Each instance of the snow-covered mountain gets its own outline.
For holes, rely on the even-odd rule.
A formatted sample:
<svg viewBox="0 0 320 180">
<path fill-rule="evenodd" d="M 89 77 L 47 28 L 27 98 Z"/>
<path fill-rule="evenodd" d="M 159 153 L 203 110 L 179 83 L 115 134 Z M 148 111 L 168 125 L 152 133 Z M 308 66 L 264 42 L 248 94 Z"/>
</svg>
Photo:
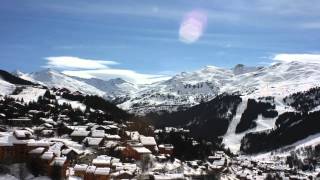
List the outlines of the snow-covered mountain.
<svg viewBox="0 0 320 180">
<path fill-rule="evenodd" d="M 113 79 L 108 81 L 97 79 L 82 79 L 68 76 L 62 73 L 52 70 L 44 70 L 39 72 L 27 74 L 19 72 L 15 73 L 21 78 L 52 87 L 62 87 L 70 89 L 72 91 L 80 91 L 86 93 L 100 95 L 108 99 L 123 98 L 121 102 L 118 106 L 129 111 L 139 113 L 144 113 L 152 111 L 166 110 L 175 111 L 182 107 L 185 108 L 199 104 L 200 102 L 214 100 L 218 95 L 226 92 L 230 94 L 236 93 L 241 95 L 242 102 L 234 111 L 235 115 L 231 118 L 223 136 L 223 142 L 233 151 L 240 150 L 241 140 L 248 133 L 262 131 L 275 128 L 276 121 L 278 116 L 271 118 L 259 114 L 255 121 L 256 126 L 240 133 L 236 133 L 236 129 L 247 106 L 248 99 L 253 99 L 260 101 L 262 97 L 272 96 L 272 103 L 275 107 L 274 109 L 279 115 L 288 112 L 295 112 L 296 110 L 282 99 L 287 96 L 294 93 L 308 90 L 314 87 L 320 86 L 320 63 L 292 62 L 282 62 L 273 64 L 269 66 L 256 68 L 239 65 L 230 69 L 208 66 L 194 72 L 183 72 L 174 76 L 170 79 L 152 84 L 139 86 L 125 81 L 121 79 Z M 13 86 L 4 81 L 0 81 L 0 87 L 8 93 L 13 90 Z M 208 122 L 202 122 L 198 119 L 193 119 L 183 126 L 189 127 L 196 124 Z M 209 113 L 204 117 L 211 117 Z M 224 113 L 229 115 L 229 110 Z M 314 109 L 320 109 L 318 106 Z M 197 116 L 196 114 L 191 114 Z"/>
<path fill-rule="evenodd" d="M 15 88 L 15 85 L 12 84 L 8 82 L 3 80 L 0 78 L 0 97 L 1 95 L 4 96 L 12 93 Z"/>
<path fill-rule="evenodd" d="M 135 94 L 127 101 L 118 106 L 136 112 L 144 112 L 160 110 L 174 110 L 182 106 L 187 107 L 198 104 L 202 101 L 207 101 L 213 99 L 217 95 L 225 92 L 232 93 L 238 92 L 242 95 L 255 98 L 263 96 L 271 96 L 282 97 L 291 93 L 302 91 L 320 85 L 319 81 L 317 81 L 320 77 L 320 63 L 291 62 L 273 64 L 273 65 L 265 67 L 247 67 L 239 64 L 235 68 L 229 69 L 218 68 L 213 66 L 208 66 L 200 70 L 190 73 L 184 72 L 173 77 L 171 79 L 147 86 L 143 88 Z"/>
<path fill-rule="evenodd" d="M 84 82 L 106 93 L 107 99 L 114 100 L 112 99 L 119 98 L 129 97 L 133 94 L 138 91 L 138 86 L 134 84 L 124 80 L 120 78 L 112 79 L 108 80 L 104 80 L 96 78 L 85 79 L 79 78 L 75 78 L 78 80 L 82 82 Z"/>
<path fill-rule="evenodd" d="M 72 77 L 66 75 L 55 70 L 51 69 L 45 69 L 43 70 L 38 72 L 34 72 L 29 74 L 27 74 L 20 72 L 16 73 L 19 77 L 36 83 L 42 84 L 49 87 L 63 88 L 67 88 L 71 91 L 77 91 L 82 92 L 86 94 L 93 94 L 101 96 L 105 96 L 105 92 L 94 87 L 84 82 L 78 80 Z"/>
<path fill-rule="evenodd" d="M 104 97 L 109 100 L 115 100 L 115 102 L 120 103 L 118 106 L 129 111 L 139 113 L 144 113 L 152 111 L 165 110 L 175 111 L 179 108 L 192 106 L 204 101 L 208 101 L 220 94 L 225 92 L 232 93 L 238 92 L 248 98 L 257 98 L 263 96 L 269 96 L 282 97 L 291 93 L 307 90 L 320 84 L 317 80 L 320 78 L 320 63 L 292 62 L 283 62 L 264 67 L 249 67 L 239 64 L 230 69 L 211 66 L 207 66 L 194 72 L 183 72 L 174 76 L 168 80 L 146 85 L 138 85 L 119 79 L 103 80 L 95 78 L 87 79 L 72 77 L 56 71 L 48 69 L 38 72 L 27 74 L 17 72 L 18 76 L 24 79 L 46 85 L 50 87 L 65 87 L 73 91 L 79 91 L 90 94 L 96 94 Z"/>
<path fill-rule="evenodd" d="M 238 75 L 247 73 L 255 71 L 259 69 L 264 68 L 262 67 L 246 66 L 242 64 L 237 64 L 232 70 L 235 75 Z"/>
<path fill-rule="evenodd" d="M 144 112 L 160 110 L 174 110 L 180 107 L 189 107 L 197 104 L 202 101 L 206 101 L 210 100 L 216 96 L 220 91 L 220 87 L 222 87 L 226 84 L 231 82 L 234 75 L 230 69 L 224 69 L 212 66 L 207 66 L 200 70 L 191 73 L 183 72 L 179 74 L 172 77 L 171 79 L 146 86 L 136 93 L 132 98 L 125 102 L 119 105 L 120 107 L 140 113 Z"/>
</svg>

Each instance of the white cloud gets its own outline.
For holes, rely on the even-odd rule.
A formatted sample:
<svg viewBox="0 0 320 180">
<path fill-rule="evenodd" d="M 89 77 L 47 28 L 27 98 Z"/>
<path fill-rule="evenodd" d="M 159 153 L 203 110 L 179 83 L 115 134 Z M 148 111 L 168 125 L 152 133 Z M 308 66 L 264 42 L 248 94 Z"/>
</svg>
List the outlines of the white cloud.
<svg viewBox="0 0 320 180">
<path fill-rule="evenodd" d="M 99 69 L 108 68 L 107 64 L 108 65 L 114 65 L 119 63 L 112 61 L 97 60 L 78 58 L 79 57 L 65 56 L 59 56 L 57 57 L 46 57 L 45 59 L 48 61 L 46 66 L 44 67 L 63 69 Z"/>
<path fill-rule="evenodd" d="M 300 62 L 316 63 L 320 63 L 320 54 L 276 54 L 273 58 L 274 61 L 287 62 L 297 61 Z"/>
<path fill-rule="evenodd" d="M 121 78 L 127 81 L 137 84 L 148 84 L 171 78 L 169 76 L 160 74 L 149 74 L 139 73 L 135 71 L 127 69 L 121 69 L 110 67 L 112 65 L 118 64 L 117 62 L 113 61 L 96 60 L 79 58 L 80 57 L 64 56 L 58 56 L 56 57 L 46 57 L 47 63 L 44 67 L 53 68 L 63 70 L 63 73 L 72 76 L 89 79 L 90 78 L 97 78 L 106 80 L 114 78 Z"/>
<path fill-rule="evenodd" d="M 144 74 L 136 72 L 132 70 L 122 69 L 112 69 L 107 69 L 88 70 L 72 71 L 63 71 L 63 73 L 68 75 L 73 76 L 84 78 L 94 78 L 92 77 L 108 80 L 108 79 L 117 78 L 121 78 L 127 81 L 137 84 L 148 84 L 160 81 L 169 79 L 171 77 L 164 75 L 148 74 Z"/>
</svg>

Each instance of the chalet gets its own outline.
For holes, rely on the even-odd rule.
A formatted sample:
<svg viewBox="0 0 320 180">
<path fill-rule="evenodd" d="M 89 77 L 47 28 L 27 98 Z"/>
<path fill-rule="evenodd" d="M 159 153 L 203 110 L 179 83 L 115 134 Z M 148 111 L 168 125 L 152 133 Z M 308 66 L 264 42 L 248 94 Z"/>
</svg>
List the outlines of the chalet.
<svg viewBox="0 0 320 180">
<path fill-rule="evenodd" d="M 47 137 L 53 137 L 54 135 L 54 131 L 53 130 L 44 129 L 42 130 L 41 130 L 40 134 L 42 135 L 40 136 Z"/>
<path fill-rule="evenodd" d="M 67 161 L 68 160 L 72 163 L 73 161 L 77 159 L 78 156 L 82 154 L 82 152 L 78 150 L 71 148 L 66 148 L 62 150 L 61 153 L 62 155 L 67 157 Z"/>
<path fill-rule="evenodd" d="M 149 156 L 151 153 L 151 151 L 143 146 L 142 144 L 136 141 L 128 141 L 127 144 L 126 148 L 122 151 L 122 155 L 126 158 L 132 158 L 136 160 L 140 160 L 147 156 Z"/>
<path fill-rule="evenodd" d="M 32 150 L 29 151 L 30 156 L 40 158 L 40 156 L 47 150 L 43 147 L 39 147 L 37 148 L 36 148 Z"/>
<path fill-rule="evenodd" d="M 149 137 L 140 135 L 139 139 L 140 139 L 141 144 L 152 152 L 154 153 L 159 151 L 158 150 L 157 144 L 154 137 Z"/>
<path fill-rule="evenodd" d="M 84 175 L 84 180 L 95 180 L 95 176 L 94 175 L 96 168 L 96 166 L 88 166 L 86 170 L 85 177 Z"/>
<path fill-rule="evenodd" d="M 118 135 L 105 134 L 106 141 L 107 140 L 111 140 L 116 141 L 121 140 L 121 137 Z"/>
<path fill-rule="evenodd" d="M 11 126 L 24 127 L 28 127 L 32 125 L 32 122 L 30 118 L 26 117 L 20 117 L 18 118 L 13 118 L 7 119 L 7 124 Z"/>
<path fill-rule="evenodd" d="M 163 174 L 161 175 L 153 175 L 153 179 L 156 180 L 165 180 L 163 179 L 168 180 L 182 180 L 186 179 L 184 175 L 185 174 Z"/>
<path fill-rule="evenodd" d="M 136 164 L 128 163 L 124 163 L 118 162 L 120 163 L 114 163 L 115 171 L 129 171 L 133 173 L 135 173 L 137 170 L 137 166 Z"/>
<path fill-rule="evenodd" d="M 124 170 L 120 170 L 122 171 L 117 171 L 112 173 L 111 175 L 112 179 L 133 179 L 135 176 L 136 175 L 132 173 L 132 172 Z"/>
<path fill-rule="evenodd" d="M 50 164 L 51 164 L 55 156 L 53 152 L 51 152 L 47 151 L 43 153 L 40 157 L 41 165 L 43 174 L 47 174 L 51 173 L 51 168 Z"/>
<path fill-rule="evenodd" d="M 70 136 L 72 140 L 80 143 L 81 142 L 87 137 L 89 136 L 90 132 L 91 131 L 81 130 L 74 130 L 70 135 Z"/>
<path fill-rule="evenodd" d="M 119 128 L 115 125 L 107 125 L 107 129 L 108 128 L 106 132 L 106 133 L 111 134 L 118 134 L 119 132 Z"/>
<path fill-rule="evenodd" d="M 109 180 L 110 178 L 110 168 L 103 168 L 100 167 L 96 168 L 96 169 L 94 173 L 95 180 Z"/>
<path fill-rule="evenodd" d="M 86 169 L 88 168 L 88 165 L 84 164 L 76 164 L 74 167 L 74 175 L 79 177 L 84 178 L 86 173 Z"/>
<path fill-rule="evenodd" d="M 139 139 L 140 135 L 138 131 L 125 131 L 126 138 L 129 140 L 139 141 Z"/>
<path fill-rule="evenodd" d="M 147 155 L 148 157 L 152 152 L 148 149 L 144 147 L 133 147 L 134 153 L 133 158 L 137 160 L 140 160 L 144 159 Z"/>
<path fill-rule="evenodd" d="M 163 144 L 159 145 L 159 153 L 162 154 L 167 154 L 172 155 L 173 154 L 173 150 L 174 148 L 172 144 Z"/>
<path fill-rule="evenodd" d="M 97 167 L 110 167 L 111 165 L 111 158 L 110 156 L 102 155 L 100 156 L 96 157 L 98 158 L 93 159 L 92 164 L 96 166 Z"/>
<path fill-rule="evenodd" d="M 28 160 L 27 162 L 29 167 L 31 167 L 31 172 L 32 172 L 36 175 L 43 173 L 43 175 L 46 171 L 46 169 L 42 165 L 42 161 L 40 157 L 42 156 L 42 155 L 46 150 L 47 149 L 43 147 L 39 147 L 29 151 L 28 154 Z"/>
<path fill-rule="evenodd" d="M 30 131 L 24 130 L 16 130 L 13 132 L 13 136 L 14 135 L 16 139 L 22 140 L 31 139 L 33 135 L 32 134 Z"/>
<path fill-rule="evenodd" d="M 92 130 L 91 132 L 91 136 L 95 138 L 104 138 L 105 136 L 105 131 L 103 130 Z"/>
<path fill-rule="evenodd" d="M 103 130 L 105 133 L 109 131 L 110 128 L 106 126 L 101 125 L 97 125 L 95 126 L 91 129 L 98 130 Z"/>
<path fill-rule="evenodd" d="M 103 146 L 104 142 L 104 139 L 102 138 L 96 138 L 90 137 L 86 137 L 83 141 L 86 146 L 89 147 L 97 148 Z"/>
<path fill-rule="evenodd" d="M 48 175 L 50 175 L 54 177 L 56 176 L 58 177 L 62 177 L 64 180 L 66 177 L 66 173 L 68 166 L 68 161 L 66 157 L 55 157 L 51 163 L 50 164 L 50 169 L 48 173 Z"/>
<path fill-rule="evenodd" d="M 50 143 L 45 141 L 28 141 L 27 145 L 29 149 L 34 149 L 38 147 L 45 147 L 43 148 L 48 149 L 50 145 Z"/>
</svg>

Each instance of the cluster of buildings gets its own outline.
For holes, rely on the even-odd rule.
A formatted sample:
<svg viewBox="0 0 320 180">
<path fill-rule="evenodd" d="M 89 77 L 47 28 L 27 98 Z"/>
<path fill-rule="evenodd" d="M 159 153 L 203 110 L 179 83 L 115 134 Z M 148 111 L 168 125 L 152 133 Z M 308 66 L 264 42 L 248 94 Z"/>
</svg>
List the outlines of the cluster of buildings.
<svg viewBox="0 0 320 180">
<path fill-rule="evenodd" d="M 123 163 L 117 158 L 105 155 L 101 155 L 94 158 L 90 164 L 91 165 L 85 164 L 76 164 L 73 168 L 69 168 L 72 170 L 70 174 L 70 176 L 74 176 L 79 177 L 85 180 L 93 180 L 97 179 L 101 180 L 116 179 L 131 179 L 135 177 L 138 173 L 139 169 L 136 164 L 130 163 Z"/>
<path fill-rule="evenodd" d="M 42 174 L 51 176 L 55 173 L 58 172 L 60 177 L 66 177 L 66 173 L 69 162 L 68 155 L 62 156 L 60 154 L 63 149 L 65 150 L 69 148 L 61 146 L 58 153 L 55 149 L 59 142 L 38 141 L 34 140 L 33 131 L 27 127 L 23 129 L 15 130 L 12 132 L 2 132 L 0 135 L 0 162 L 3 164 L 21 163 L 25 163 L 30 166 L 28 167 L 35 168 L 31 170 L 34 171 L 38 174 Z M 57 171 L 54 170 L 57 169 Z"/>
</svg>

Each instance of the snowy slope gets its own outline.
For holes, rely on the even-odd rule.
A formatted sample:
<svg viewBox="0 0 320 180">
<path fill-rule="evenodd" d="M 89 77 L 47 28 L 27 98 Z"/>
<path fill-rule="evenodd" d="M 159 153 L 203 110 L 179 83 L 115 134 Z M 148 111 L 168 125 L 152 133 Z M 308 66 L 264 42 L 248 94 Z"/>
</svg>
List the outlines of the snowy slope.
<svg viewBox="0 0 320 180">
<path fill-rule="evenodd" d="M 279 63 L 266 67 L 247 67 L 242 65 L 238 65 L 234 68 L 230 69 L 225 69 L 212 66 L 208 66 L 200 70 L 190 73 L 184 72 L 175 76 L 168 80 L 146 86 L 136 93 L 132 94 L 131 99 L 119 105 L 122 108 L 141 113 L 150 111 L 165 110 L 174 110 L 181 106 L 187 107 L 198 104 L 202 101 L 208 101 L 212 99 L 218 94 L 226 92 L 232 93 L 237 92 L 249 98 L 257 98 L 263 96 L 269 96 L 282 97 L 295 92 L 304 91 L 312 87 L 319 86 L 320 71 L 320 63 L 287 62 L 285 63 Z"/>
<path fill-rule="evenodd" d="M 14 91 L 15 87 L 16 86 L 12 84 L 1 79 L 0 80 L 0 95 L 4 96 L 10 94 Z"/>
<path fill-rule="evenodd" d="M 41 71 L 28 74 L 26 74 L 20 73 L 19 77 L 36 82 L 43 84 L 49 87 L 63 88 L 67 88 L 71 91 L 77 91 L 82 92 L 86 94 L 92 94 L 102 96 L 106 95 L 104 94 L 106 93 L 88 84 L 66 75 L 54 70 L 50 69 L 46 69 Z"/>
<path fill-rule="evenodd" d="M 20 99 L 18 100 L 23 99 L 25 103 L 27 103 L 33 101 L 37 101 L 40 96 L 43 96 L 46 90 L 47 89 L 44 89 L 36 87 L 28 86 L 29 87 L 25 87 L 18 95 L 9 95 L 13 98 L 18 99 Z"/>
<path fill-rule="evenodd" d="M 86 83 L 106 93 L 107 99 L 111 99 L 111 100 L 115 98 L 130 96 L 138 91 L 138 86 L 132 83 L 126 81 L 120 78 L 105 80 L 94 78 L 87 79 L 77 78 L 78 80 Z"/>
<path fill-rule="evenodd" d="M 150 111 L 169 110 L 171 111 L 176 110 L 180 107 L 189 107 L 198 104 L 203 101 L 208 101 L 214 98 L 218 94 L 226 92 L 232 93 L 239 92 L 247 98 L 257 98 L 263 96 L 273 96 L 277 99 L 279 104 L 282 104 L 282 97 L 295 92 L 307 90 L 312 87 L 319 86 L 320 72 L 320 63 L 292 62 L 284 62 L 265 67 L 249 67 L 242 65 L 236 65 L 233 69 L 220 68 L 212 66 L 207 66 L 195 72 L 184 72 L 174 76 L 170 79 L 152 84 L 144 85 L 136 85 L 125 81 L 119 78 L 106 81 L 94 78 L 90 79 L 81 79 L 68 76 L 53 70 L 46 70 L 29 74 L 20 73 L 20 77 L 42 83 L 50 87 L 65 87 L 73 91 L 77 90 L 81 92 L 103 96 L 107 99 L 112 100 L 116 98 L 122 98 L 121 102 L 118 106 L 129 111 L 139 113 L 145 113 Z"/>
<path fill-rule="evenodd" d="M 312 87 L 319 86 L 320 84 L 318 80 L 320 77 L 320 64 L 318 63 L 289 62 L 284 63 L 278 63 L 271 66 L 265 67 L 252 72 L 247 73 L 236 76 L 232 82 L 228 84 L 221 88 L 221 92 L 231 92 L 240 91 L 241 94 L 246 95 L 253 97 L 270 96 L 285 96 L 292 93 L 302 91 L 308 90 Z"/>
<path fill-rule="evenodd" d="M 176 110 L 174 109 L 181 106 L 185 106 L 187 107 L 198 104 L 202 101 L 207 101 L 212 99 L 220 92 L 220 88 L 231 81 L 234 75 L 232 72 L 232 70 L 224 69 L 212 66 L 208 66 L 200 70 L 190 73 L 183 72 L 175 76 L 168 80 L 145 86 L 138 92 L 134 94 L 132 98 L 125 102 L 119 105 L 119 107 L 133 111 L 141 113 L 150 111 L 161 110 Z"/>
</svg>

